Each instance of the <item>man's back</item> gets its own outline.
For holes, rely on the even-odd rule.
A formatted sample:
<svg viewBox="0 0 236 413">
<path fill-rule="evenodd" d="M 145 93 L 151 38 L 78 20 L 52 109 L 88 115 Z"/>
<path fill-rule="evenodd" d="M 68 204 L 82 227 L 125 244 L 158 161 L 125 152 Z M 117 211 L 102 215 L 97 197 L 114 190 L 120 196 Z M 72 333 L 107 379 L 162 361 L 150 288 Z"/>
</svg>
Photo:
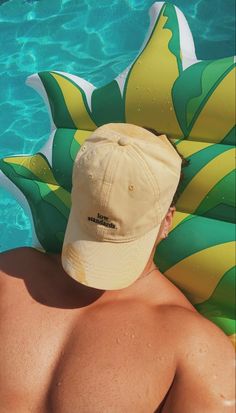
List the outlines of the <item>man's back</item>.
<svg viewBox="0 0 236 413">
<path fill-rule="evenodd" d="M 157 271 L 137 281 L 131 288 L 107 294 L 94 289 L 94 295 L 87 295 L 88 288 L 81 285 L 69 277 L 63 270 L 57 257 L 44 254 L 30 248 L 21 248 L 1 255 L 1 306 L 0 333 L 1 337 L 0 360 L 0 413 L 55 413 L 122 413 L 126 411 L 130 413 L 151 413 L 155 411 L 167 413 L 180 413 L 179 406 L 173 411 L 174 390 L 185 375 L 181 370 L 186 371 L 187 383 L 191 386 L 191 375 L 188 370 L 188 365 L 199 363 L 198 354 L 201 360 L 212 351 L 207 340 L 200 337 L 197 344 L 191 337 L 191 327 L 194 335 L 195 325 L 208 324 L 217 335 L 218 329 L 199 315 L 194 308 L 175 286 Z M 216 390 L 219 383 L 223 382 L 223 373 L 217 364 L 218 379 L 211 376 Z M 221 401 L 233 399 L 221 389 Z M 225 345 L 229 354 L 226 359 L 230 358 L 231 345 Z M 228 339 L 219 331 L 220 340 Z M 229 405 L 226 412 L 233 412 Z"/>
</svg>

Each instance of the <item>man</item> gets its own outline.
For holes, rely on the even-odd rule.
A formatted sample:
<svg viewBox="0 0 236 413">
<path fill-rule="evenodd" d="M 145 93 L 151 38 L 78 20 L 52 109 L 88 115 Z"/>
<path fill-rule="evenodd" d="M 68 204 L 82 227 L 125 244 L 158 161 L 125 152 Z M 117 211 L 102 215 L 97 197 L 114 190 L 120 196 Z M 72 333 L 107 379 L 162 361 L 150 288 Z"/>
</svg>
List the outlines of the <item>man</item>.
<svg viewBox="0 0 236 413">
<path fill-rule="evenodd" d="M 182 159 L 164 134 L 156 138 L 151 132 L 137 126 L 126 124 L 108 124 L 99 128 L 87 139 L 77 155 L 73 170 L 72 206 L 65 235 L 62 254 L 45 254 L 31 248 L 20 248 L 1 254 L 0 291 L 1 296 L 0 349 L 0 413 L 161 413 L 234 413 L 234 350 L 226 335 L 212 323 L 198 314 L 186 297 L 165 277 L 153 263 L 153 256 L 159 242 L 169 234 L 175 209 L 172 203 L 180 178 Z"/>
</svg>

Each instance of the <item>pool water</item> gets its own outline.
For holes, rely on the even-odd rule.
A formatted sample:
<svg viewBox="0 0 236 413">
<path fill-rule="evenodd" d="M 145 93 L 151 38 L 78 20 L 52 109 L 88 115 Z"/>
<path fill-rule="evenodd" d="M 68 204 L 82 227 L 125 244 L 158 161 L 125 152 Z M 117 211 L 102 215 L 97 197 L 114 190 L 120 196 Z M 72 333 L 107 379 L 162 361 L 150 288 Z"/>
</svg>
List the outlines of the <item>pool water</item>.
<svg viewBox="0 0 236 413">
<path fill-rule="evenodd" d="M 4 0 L 0 0 L 0 21 L 2 38 L 0 60 L 0 86 L 2 95 L 0 113 L 0 157 L 19 154 L 30 154 L 39 151 L 48 138 L 50 128 L 48 115 L 42 99 L 32 90 L 25 85 L 25 78 L 33 73 L 44 70 L 59 70 L 76 74 L 97 86 L 109 82 L 127 67 L 138 53 L 149 25 L 148 11 L 154 0 Z M 184 12 L 193 34 L 198 59 L 211 59 L 229 56 L 235 54 L 235 19 L 234 0 L 176 0 L 172 2 Z M 29 217 L 9 193 L 0 187 L 0 251 L 31 244 L 31 233 Z"/>
</svg>

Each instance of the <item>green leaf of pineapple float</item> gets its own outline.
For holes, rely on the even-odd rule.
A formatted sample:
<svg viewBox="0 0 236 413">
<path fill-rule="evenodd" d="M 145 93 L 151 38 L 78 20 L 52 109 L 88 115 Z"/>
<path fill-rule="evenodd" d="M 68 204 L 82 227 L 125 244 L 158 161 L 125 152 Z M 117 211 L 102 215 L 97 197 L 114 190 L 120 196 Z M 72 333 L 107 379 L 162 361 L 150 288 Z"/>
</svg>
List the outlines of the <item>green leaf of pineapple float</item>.
<svg viewBox="0 0 236 413">
<path fill-rule="evenodd" d="M 38 80 L 38 87 L 45 89 L 49 102 L 54 123 L 57 128 L 76 128 L 84 130 L 93 130 L 104 123 L 115 122 L 125 122 L 149 126 L 174 138 L 182 138 L 210 142 L 233 144 L 234 116 L 234 87 L 235 65 L 233 57 L 211 61 L 197 61 L 195 56 L 194 47 L 190 30 L 187 32 L 185 19 L 172 4 L 164 4 L 161 8 L 157 2 L 151 9 L 152 20 L 148 36 L 140 53 L 133 63 L 120 75 L 107 85 L 97 88 L 79 77 L 61 72 L 42 72 L 29 78 L 28 84 L 35 86 Z"/>
</svg>

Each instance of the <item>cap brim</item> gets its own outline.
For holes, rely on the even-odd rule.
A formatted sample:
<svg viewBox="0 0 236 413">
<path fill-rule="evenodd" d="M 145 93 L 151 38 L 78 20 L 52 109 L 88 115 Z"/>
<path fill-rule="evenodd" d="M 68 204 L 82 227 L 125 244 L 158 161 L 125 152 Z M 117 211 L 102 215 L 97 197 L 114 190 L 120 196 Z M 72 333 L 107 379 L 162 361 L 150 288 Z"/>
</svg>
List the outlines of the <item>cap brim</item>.
<svg viewBox="0 0 236 413">
<path fill-rule="evenodd" d="M 149 258 L 155 242 L 161 224 L 157 226 L 141 237 L 133 241 L 127 242 L 116 242 L 98 241 L 91 238 L 81 227 L 75 217 L 72 208 L 70 214 L 66 230 L 62 251 L 61 259 L 64 270 L 75 280 L 87 286 L 104 290 L 115 290 L 122 289 L 130 285 L 139 278 L 145 267 Z"/>
</svg>

